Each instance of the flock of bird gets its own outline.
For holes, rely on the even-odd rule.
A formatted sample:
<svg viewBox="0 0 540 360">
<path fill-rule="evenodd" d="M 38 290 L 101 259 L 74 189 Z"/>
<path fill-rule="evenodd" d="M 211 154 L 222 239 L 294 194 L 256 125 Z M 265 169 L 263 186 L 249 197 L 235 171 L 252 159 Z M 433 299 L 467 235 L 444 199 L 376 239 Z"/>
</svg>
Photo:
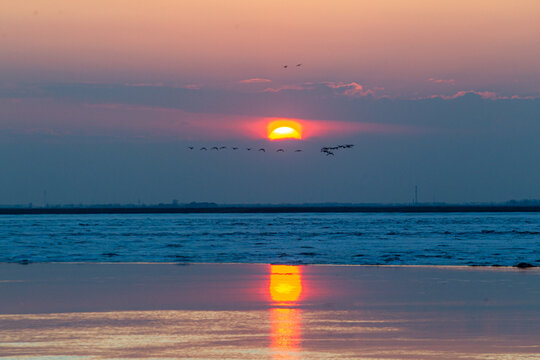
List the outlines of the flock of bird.
<svg viewBox="0 0 540 360">
<path fill-rule="evenodd" d="M 343 144 L 345 145 L 329 146 L 322 147 L 320 151 L 328 156 L 334 156 L 336 150 L 347 149 L 354 147 L 354 144 Z M 199 151 L 204 151 L 213 150 L 217 151 L 224 150 L 228 149 L 227 146 L 220 146 L 206 147 L 202 146 L 204 147 L 199 148 Z M 248 147 L 244 150 L 249 151 L 267 152 L 266 148 L 261 148 L 257 149 Z M 235 146 L 230 148 L 234 151 L 240 150 L 240 148 Z M 280 148 L 275 151 L 278 152 L 285 152 L 286 149 Z M 188 150 L 196 150 L 194 146 L 188 146 Z M 298 153 L 304 151 L 300 149 L 297 149 L 292 152 Z"/>
<path fill-rule="evenodd" d="M 347 149 L 354 147 L 354 144 L 346 144 L 344 145 L 339 145 L 331 147 L 322 147 L 320 151 L 328 156 L 334 156 L 336 150 Z"/>
<path fill-rule="evenodd" d="M 302 66 L 302 65 L 303 64 L 299 63 L 297 64 L 296 65 L 297 69 L 298 68 Z M 290 66 L 288 65 L 282 65 L 283 68 L 286 69 Z"/>
<path fill-rule="evenodd" d="M 219 146 L 215 146 L 211 147 L 201 147 L 199 150 L 201 151 L 214 150 L 218 151 L 227 149 L 227 147 L 226 146 L 222 146 L 218 147 Z M 256 151 L 265 152 L 266 152 L 266 148 L 260 148 Z M 253 148 L 249 147 L 244 149 L 247 151 L 256 150 Z M 231 147 L 231 149 L 235 151 L 241 149 L 238 147 Z M 285 150 L 281 148 L 276 150 L 276 152 L 285 152 Z M 191 150 L 195 150 L 195 147 L 189 145 L 188 149 Z M 302 150 L 298 149 L 293 151 L 295 152 L 302 152 Z"/>
</svg>

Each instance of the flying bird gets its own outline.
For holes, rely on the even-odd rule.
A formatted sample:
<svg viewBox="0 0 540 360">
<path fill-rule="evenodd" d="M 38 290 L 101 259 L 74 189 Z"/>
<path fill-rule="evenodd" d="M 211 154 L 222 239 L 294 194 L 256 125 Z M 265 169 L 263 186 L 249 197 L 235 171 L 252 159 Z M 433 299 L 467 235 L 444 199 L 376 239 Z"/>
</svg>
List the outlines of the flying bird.
<svg viewBox="0 0 540 360">
<path fill-rule="evenodd" d="M 298 149 L 299 150 L 295 150 L 295 152 L 302 152 L 302 150 Z"/>
<path fill-rule="evenodd" d="M 208 149 L 205 147 L 201 147 L 200 150 L 202 150 L 206 151 Z"/>
<path fill-rule="evenodd" d="M 277 152 L 284 152 L 284 149 L 279 149 L 277 150 L 275 151 Z"/>
<path fill-rule="evenodd" d="M 238 147 L 233 147 L 232 150 L 238 150 Z"/>
<path fill-rule="evenodd" d="M 247 151 L 251 151 L 251 148 L 246 148 Z"/>
<path fill-rule="evenodd" d="M 210 149 L 214 150 L 219 150 L 219 148 L 215 146 Z"/>
<path fill-rule="evenodd" d="M 321 152 L 325 153 L 328 157 L 330 155 L 334 156 L 334 152 L 330 150 L 334 150 L 338 148 L 336 147 L 323 147 L 322 149 L 321 147 Z"/>
<path fill-rule="evenodd" d="M 285 69 L 288 68 L 288 65 L 283 65 L 283 69 L 284 67 Z"/>
<path fill-rule="evenodd" d="M 295 65 L 297 66 L 295 67 L 300 67 L 303 65 L 300 63 Z"/>
<path fill-rule="evenodd" d="M 265 149 L 263 148 L 261 148 L 257 151 L 261 151 L 265 152 Z"/>
<path fill-rule="evenodd" d="M 195 148 L 192 146 L 187 147 L 191 150 L 192 150 Z"/>
<path fill-rule="evenodd" d="M 218 149 L 225 149 L 228 147 L 224 146 L 222 146 Z"/>
</svg>

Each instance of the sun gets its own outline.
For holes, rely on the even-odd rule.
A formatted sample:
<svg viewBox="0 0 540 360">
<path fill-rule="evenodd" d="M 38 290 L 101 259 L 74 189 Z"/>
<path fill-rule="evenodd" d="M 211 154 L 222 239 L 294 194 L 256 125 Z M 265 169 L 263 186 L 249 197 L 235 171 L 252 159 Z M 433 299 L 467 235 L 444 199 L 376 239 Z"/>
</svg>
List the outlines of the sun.
<svg viewBox="0 0 540 360">
<path fill-rule="evenodd" d="M 267 128 L 268 132 L 267 137 L 271 140 L 294 139 L 302 139 L 302 126 L 298 122 L 290 120 L 276 120 L 269 123 Z"/>
</svg>

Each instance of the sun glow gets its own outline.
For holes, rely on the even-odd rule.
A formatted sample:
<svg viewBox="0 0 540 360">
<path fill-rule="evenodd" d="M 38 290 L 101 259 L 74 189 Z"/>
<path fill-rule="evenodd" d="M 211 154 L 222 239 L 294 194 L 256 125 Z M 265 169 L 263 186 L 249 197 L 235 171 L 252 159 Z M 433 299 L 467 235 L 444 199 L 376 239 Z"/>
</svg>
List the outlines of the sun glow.
<svg viewBox="0 0 540 360">
<path fill-rule="evenodd" d="M 299 267 L 286 265 L 271 265 L 270 284 L 270 294 L 273 301 L 280 303 L 287 303 L 296 302 L 299 298 L 302 291 L 301 276 Z"/>
<path fill-rule="evenodd" d="M 277 120 L 269 123 L 267 129 L 268 139 L 272 140 L 291 139 L 302 139 L 302 126 L 297 122 L 289 120 Z"/>
</svg>

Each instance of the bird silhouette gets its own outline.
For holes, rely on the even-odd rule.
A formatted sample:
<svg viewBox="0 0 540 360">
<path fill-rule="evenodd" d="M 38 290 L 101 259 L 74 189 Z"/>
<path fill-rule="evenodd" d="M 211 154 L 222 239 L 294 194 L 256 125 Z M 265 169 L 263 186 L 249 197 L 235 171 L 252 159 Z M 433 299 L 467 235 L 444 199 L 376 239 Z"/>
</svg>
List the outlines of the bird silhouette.
<svg viewBox="0 0 540 360">
<path fill-rule="evenodd" d="M 284 149 L 279 149 L 277 150 L 275 151 L 277 152 L 284 152 Z"/>
<path fill-rule="evenodd" d="M 298 149 L 299 150 L 295 150 L 295 152 L 302 152 L 302 150 Z"/>
<path fill-rule="evenodd" d="M 320 151 L 324 153 L 328 156 L 330 155 L 334 156 L 334 152 L 330 150 L 334 150 L 338 148 L 336 147 L 322 147 Z"/>
<path fill-rule="evenodd" d="M 219 148 L 215 146 L 210 149 L 214 150 L 219 150 Z"/>
<path fill-rule="evenodd" d="M 251 151 L 251 148 L 246 148 L 247 151 Z"/>
<path fill-rule="evenodd" d="M 232 150 L 238 150 L 238 147 L 232 147 Z"/>
<path fill-rule="evenodd" d="M 191 150 L 192 150 L 195 148 L 192 146 L 187 147 Z"/>
<path fill-rule="evenodd" d="M 295 65 L 297 66 L 295 67 L 300 67 L 303 65 L 300 63 Z"/>
<path fill-rule="evenodd" d="M 257 151 L 261 151 L 265 152 L 265 149 L 263 148 L 261 148 Z"/>
<path fill-rule="evenodd" d="M 200 150 L 202 150 L 206 151 L 208 149 L 205 147 L 201 147 Z"/>
<path fill-rule="evenodd" d="M 222 146 L 218 149 L 225 149 L 228 147 L 224 146 Z"/>
<path fill-rule="evenodd" d="M 283 65 L 284 70 L 285 69 L 288 68 L 288 65 Z"/>
</svg>

